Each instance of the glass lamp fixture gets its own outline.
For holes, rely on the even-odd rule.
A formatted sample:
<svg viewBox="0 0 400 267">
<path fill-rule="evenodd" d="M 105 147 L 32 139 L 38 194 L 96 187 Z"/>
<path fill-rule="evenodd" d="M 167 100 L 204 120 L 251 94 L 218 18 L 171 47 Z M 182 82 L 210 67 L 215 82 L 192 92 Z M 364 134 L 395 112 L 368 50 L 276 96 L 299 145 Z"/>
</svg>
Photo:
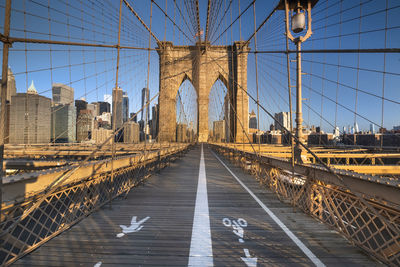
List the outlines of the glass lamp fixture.
<svg viewBox="0 0 400 267">
<path fill-rule="evenodd" d="M 307 40 L 312 34 L 311 25 L 312 20 L 311 17 L 311 11 L 314 6 L 318 3 L 318 0 L 280 0 L 275 10 L 283 10 L 285 13 L 285 19 L 286 29 L 285 33 L 289 39 L 295 43 L 299 42 L 303 42 Z M 296 34 L 304 32 L 302 31 L 306 30 L 306 33 L 302 36 L 293 36 L 292 33 Z"/>
<path fill-rule="evenodd" d="M 296 11 L 296 12 L 292 17 L 291 22 L 292 30 L 294 33 L 298 33 L 302 32 L 305 28 L 306 20 L 304 10 L 302 13 L 302 11 L 299 7 Z"/>
</svg>

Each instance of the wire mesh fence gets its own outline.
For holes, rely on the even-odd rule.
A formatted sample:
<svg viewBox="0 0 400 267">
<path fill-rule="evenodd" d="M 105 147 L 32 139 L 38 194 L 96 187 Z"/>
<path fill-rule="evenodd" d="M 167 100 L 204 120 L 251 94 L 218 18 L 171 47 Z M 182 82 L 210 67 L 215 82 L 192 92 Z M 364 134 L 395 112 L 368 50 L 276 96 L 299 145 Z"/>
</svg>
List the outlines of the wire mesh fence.
<svg viewBox="0 0 400 267">
<path fill-rule="evenodd" d="M 128 193 L 132 187 L 139 185 L 154 172 L 158 171 L 183 154 L 189 147 L 188 144 L 174 146 L 155 152 L 128 157 L 133 162 L 129 167 L 115 168 L 112 176 L 110 171 L 93 170 L 93 174 L 84 179 L 70 183 L 60 185 L 55 188 L 48 188 L 41 193 L 36 193 L 32 196 L 24 199 L 17 203 L 9 203 L 2 208 L 3 217 L 0 223 L 0 265 L 8 265 L 69 228 L 73 225 L 111 201 L 117 197 Z M 111 164 L 111 159 L 106 161 Z"/>
<path fill-rule="evenodd" d="M 276 193 L 277 197 L 284 202 L 288 202 L 322 222 L 332 227 L 354 244 L 378 259 L 390 265 L 396 266 L 400 264 L 400 203 L 390 203 L 377 199 L 373 196 L 366 194 L 360 195 L 344 187 L 324 182 L 310 172 L 309 176 L 304 176 L 282 168 L 267 163 L 252 153 L 241 151 L 237 149 L 223 146 L 213 145 L 214 149 L 231 161 L 254 175 L 262 185 Z"/>
</svg>

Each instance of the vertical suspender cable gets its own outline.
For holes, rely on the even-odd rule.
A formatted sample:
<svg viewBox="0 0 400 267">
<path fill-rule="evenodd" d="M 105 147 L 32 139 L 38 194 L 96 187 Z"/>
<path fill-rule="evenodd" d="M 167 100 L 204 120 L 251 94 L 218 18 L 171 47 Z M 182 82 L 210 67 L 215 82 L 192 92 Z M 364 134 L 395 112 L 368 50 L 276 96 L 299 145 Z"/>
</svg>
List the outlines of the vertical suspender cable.
<svg viewBox="0 0 400 267">
<path fill-rule="evenodd" d="M 338 53 L 337 64 L 337 72 L 336 91 L 335 112 L 335 121 L 334 125 L 335 129 L 334 130 L 336 134 L 337 122 L 338 103 L 339 84 L 340 72 L 340 53 Z M 338 47 L 339 51 L 341 49 L 342 35 L 342 3 L 344 2 L 340 1 L 340 12 L 339 31 L 339 42 Z"/>
<path fill-rule="evenodd" d="M 229 113 L 227 114 L 225 113 L 225 117 L 224 115 L 225 121 L 225 135 L 224 140 L 225 138 L 225 143 L 227 143 L 231 140 L 229 140 L 230 132 L 229 123 L 228 123 L 230 119 L 229 118 Z M 228 111 L 225 107 L 226 96 L 227 94 L 229 99 L 229 97 L 229 82 L 228 82 L 226 90 L 227 89 L 226 93 L 224 96 L 224 108 L 223 106 L 224 112 L 230 111 Z M 228 43 L 228 34 L 226 31 L 225 36 L 225 45 L 229 44 Z M 227 20 L 226 13 L 224 17 L 225 23 L 225 29 L 227 26 Z M 225 1 L 225 9 L 227 13 L 226 3 L 226 0 Z"/>
<path fill-rule="evenodd" d="M 3 41 L 3 56 L 2 69 L 1 92 L 1 101 L 0 124 L 0 211 L 2 206 L 2 184 L 3 184 L 2 180 L 4 176 L 3 162 L 4 160 L 4 141 L 6 125 L 6 104 L 7 94 L 8 72 L 8 59 L 10 43 Z M 11 0 L 6 0 L 5 14 L 4 25 L 4 37 L 7 38 L 9 37 L 10 29 L 11 5 Z M 1 211 L 0 214 L 0 221 L 2 221 L 3 214 Z"/>
<path fill-rule="evenodd" d="M 239 15 L 239 31 L 240 41 L 242 40 L 241 23 L 241 15 L 240 0 L 238 1 Z M 241 107 L 242 113 L 241 111 L 242 119 L 244 119 L 244 111 L 243 102 L 244 94 L 242 89 L 241 94 Z M 243 136 L 242 140 L 243 146 L 243 151 L 245 148 L 244 142 L 244 137 L 246 133 L 245 132 L 245 127 L 242 128 L 243 132 Z M 240 54 L 236 52 L 236 57 L 240 56 L 238 55 Z M 239 58 L 237 58 L 236 62 L 238 62 Z M 242 74 L 240 76 L 242 79 Z M 238 84 L 239 84 L 238 80 L 237 83 Z M 247 116 L 249 115 L 247 114 L 246 114 Z M 236 102 L 237 104 L 237 99 Z M 236 67 L 238 67 L 237 65 Z"/>
<path fill-rule="evenodd" d="M 199 0 L 196 0 L 196 11 L 197 27 L 198 41 L 201 42 L 201 33 L 200 22 L 199 7 Z"/>
<path fill-rule="evenodd" d="M 355 135 L 357 130 L 356 128 L 357 120 L 357 113 L 358 99 L 359 81 L 359 76 L 360 58 L 360 53 L 358 53 L 357 62 L 357 69 L 356 88 L 355 102 L 354 119 L 354 133 L 353 131 L 354 136 L 353 141 L 353 145 L 356 145 L 355 139 Z M 360 10 L 359 23 L 358 42 L 358 49 L 360 49 L 361 39 L 361 30 L 362 12 L 362 1 L 360 0 Z"/>
<path fill-rule="evenodd" d="M 256 136 L 258 144 L 258 153 L 260 156 L 261 151 L 260 140 L 261 135 L 259 135 L 260 124 L 259 111 L 259 93 L 258 74 L 258 70 L 257 53 L 254 53 L 255 61 L 255 70 L 256 80 L 256 84 L 257 110 L 257 131 Z M 254 42 L 255 51 L 257 51 L 257 42 L 256 23 L 256 19 L 255 0 L 253 3 L 254 31 L 255 31 Z"/>
<path fill-rule="evenodd" d="M 148 47 L 149 48 L 148 53 L 148 57 L 147 76 L 146 87 L 147 89 L 145 95 L 146 104 L 147 106 L 145 110 L 145 114 L 144 133 L 145 140 L 144 145 L 144 149 L 146 149 L 147 138 L 146 133 L 147 129 L 148 119 L 149 113 L 148 115 L 149 109 L 148 104 L 149 98 L 149 88 L 150 62 L 150 58 L 151 38 L 151 34 L 149 34 Z M 152 6 L 153 2 L 151 0 L 150 11 L 150 24 L 149 28 L 151 33 L 152 27 Z M 165 31 L 166 29 L 166 17 L 165 19 Z M 165 37 L 164 35 L 164 39 L 165 41 Z M 166 3 L 167 5 L 167 0 Z"/>
<path fill-rule="evenodd" d="M 381 127 L 380 127 L 382 130 L 380 141 L 380 147 L 382 150 L 383 146 L 383 135 L 384 111 L 384 102 L 385 84 L 386 64 L 386 53 L 384 53 L 383 64 L 383 68 L 382 87 L 382 102 L 381 121 Z M 386 4 L 385 9 L 386 7 L 385 14 L 385 32 L 384 47 L 386 50 L 387 44 L 387 33 L 388 27 L 387 29 L 388 19 L 388 0 L 386 0 Z"/>
<path fill-rule="evenodd" d="M 287 71 L 287 76 L 289 104 L 289 114 L 290 128 L 290 132 L 293 133 L 293 119 L 292 98 L 291 87 L 290 66 L 290 59 L 288 51 L 289 51 L 289 41 L 288 34 L 287 29 L 288 31 L 288 26 L 285 27 L 286 43 L 286 51 Z M 294 170 L 294 161 L 295 163 L 294 154 L 294 139 L 292 135 L 290 135 L 291 141 L 291 150 L 292 162 L 293 172 Z M 289 23 L 288 19 L 289 19 L 287 15 L 285 15 L 285 23 L 287 24 Z M 285 5 L 287 5 L 287 0 L 285 0 Z"/>
<path fill-rule="evenodd" d="M 321 133 L 322 128 L 323 114 L 324 108 L 323 110 L 324 105 L 324 101 L 325 95 L 324 96 L 325 91 L 326 71 L 326 53 L 324 53 L 323 57 L 322 76 L 323 77 L 321 83 L 322 81 L 321 90 L 321 103 L 320 120 L 320 131 L 318 135 L 318 140 L 319 145 L 322 145 L 322 131 Z M 325 10 L 325 16 L 324 35 L 324 49 L 326 49 L 326 43 L 327 27 L 327 23 L 328 19 L 327 18 L 328 14 L 327 10 L 329 9 L 327 7 Z M 326 4 L 327 6 L 328 2 L 326 2 Z"/>
<path fill-rule="evenodd" d="M 166 26 L 167 22 L 167 5 L 168 1 L 167 3 L 168 0 L 166 0 L 165 3 L 165 18 L 164 33 L 164 41 L 166 41 L 166 32 L 167 24 Z"/>
<path fill-rule="evenodd" d="M 174 23 L 172 24 L 174 24 L 173 27 L 173 43 L 175 43 L 175 29 L 176 25 L 175 22 L 176 18 L 175 20 L 176 16 L 176 5 L 174 5 L 173 16 Z"/>
<path fill-rule="evenodd" d="M 52 58 L 52 46 L 53 45 L 49 44 L 49 59 L 50 69 L 50 73 L 51 87 L 53 84 L 53 77 Z M 51 39 L 51 27 L 50 8 L 50 0 L 48 0 L 47 8 L 48 18 L 49 33 L 48 35 L 50 41 Z M 52 118 L 53 116 L 52 122 L 53 124 L 52 129 L 53 133 L 52 137 L 53 139 L 53 143 L 55 143 L 56 142 L 55 127 L 56 114 L 51 110 Z"/>
<path fill-rule="evenodd" d="M 207 42 L 209 33 L 209 26 L 210 12 L 211 0 L 208 0 L 207 11 L 206 26 L 205 38 L 205 42 Z"/>
<path fill-rule="evenodd" d="M 241 24 L 241 11 L 240 4 L 240 0 L 238 2 L 239 20 L 239 28 L 240 42 L 242 39 Z"/>
<path fill-rule="evenodd" d="M 117 111 L 116 104 L 116 100 L 115 102 L 113 98 L 112 117 L 113 123 L 112 128 L 113 136 L 111 140 L 112 140 L 112 149 L 111 170 L 111 182 L 113 181 L 114 177 L 114 166 L 113 166 L 116 150 L 115 145 L 115 141 L 116 121 L 116 109 Z M 121 26 L 122 6 L 122 0 L 120 0 L 119 15 L 118 37 L 117 54 L 116 74 L 115 91 L 118 89 L 119 66 L 120 56 L 120 46 Z M 112 95 L 115 96 L 116 98 L 116 93 Z M 110 204 L 111 202 L 111 197 L 110 199 Z"/>
<path fill-rule="evenodd" d="M 231 135 L 231 140 L 234 145 L 234 146 L 236 150 L 236 141 L 235 143 L 236 133 L 235 134 L 236 125 L 235 118 L 231 116 L 233 112 L 231 112 L 231 110 L 233 106 L 233 100 L 235 99 L 234 92 L 233 80 L 231 77 L 232 81 L 228 83 L 230 87 L 229 89 L 228 87 L 228 96 L 230 104 L 231 104 L 229 109 L 230 117 L 229 115 L 230 124 L 229 126 L 231 130 L 230 129 Z M 230 55 L 233 62 L 233 52 L 234 54 L 233 47 L 233 27 L 231 27 L 231 48 Z M 231 5 L 230 11 L 231 23 L 230 25 L 232 25 L 233 17 L 233 9 Z M 230 69 L 231 73 L 233 73 L 233 64 L 231 64 L 231 68 Z M 229 81 L 229 76 L 228 79 Z"/>
</svg>

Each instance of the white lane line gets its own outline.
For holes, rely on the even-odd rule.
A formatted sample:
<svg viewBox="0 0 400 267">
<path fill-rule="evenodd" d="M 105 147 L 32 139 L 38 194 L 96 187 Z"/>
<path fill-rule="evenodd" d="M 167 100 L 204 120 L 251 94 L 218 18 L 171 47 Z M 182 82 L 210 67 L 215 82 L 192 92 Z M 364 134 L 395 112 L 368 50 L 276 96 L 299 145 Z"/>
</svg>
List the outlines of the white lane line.
<svg viewBox="0 0 400 267">
<path fill-rule="evenodd" d="M 311 251 L 311 250 L 306 247 L 291 231 L 287 227 L 265 204 L 240 180 L 224 163 L 213 151 L 211 151 L 213 154 L 219 161 L 231 174 L 244 189 L 248 192 L 265 211 L 279 226 L 289 237 L 303 252 L 316 266 L 320 267 L 325 266 Z"/>
<path fill-rule="evenodd" d="M 188 266 L 213 266 L 213 256 L 212 247 L 210 226 L 209 211 L 207 189 L 207 184 L 205 168 L 203 149 L 203 145 L 201 145 L 201 155 L 200 162 L 198 183 L 194 216 L 190 249 L 189 260 Z"/>
</svg>

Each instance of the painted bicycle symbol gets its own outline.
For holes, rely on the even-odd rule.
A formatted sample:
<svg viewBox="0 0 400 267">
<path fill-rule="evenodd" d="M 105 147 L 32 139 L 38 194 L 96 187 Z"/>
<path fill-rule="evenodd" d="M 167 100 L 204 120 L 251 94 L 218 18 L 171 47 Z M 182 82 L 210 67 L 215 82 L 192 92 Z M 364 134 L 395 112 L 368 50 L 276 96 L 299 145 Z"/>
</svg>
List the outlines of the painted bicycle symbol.
<svg viewBox="0 0 400 267">
<path fill-rule="evenodd" d="M 247 221 L 242 218 L 238 218 L 237 220 L 232 220 L 228 218 L 224 218 L 222 221 L 224 225 L 224 226 L 233 228 L 233 233 L 239 237 L 239 242 L 243 243 L 244 229 L 242 229 L 248 226 Z"/>
</svg>

